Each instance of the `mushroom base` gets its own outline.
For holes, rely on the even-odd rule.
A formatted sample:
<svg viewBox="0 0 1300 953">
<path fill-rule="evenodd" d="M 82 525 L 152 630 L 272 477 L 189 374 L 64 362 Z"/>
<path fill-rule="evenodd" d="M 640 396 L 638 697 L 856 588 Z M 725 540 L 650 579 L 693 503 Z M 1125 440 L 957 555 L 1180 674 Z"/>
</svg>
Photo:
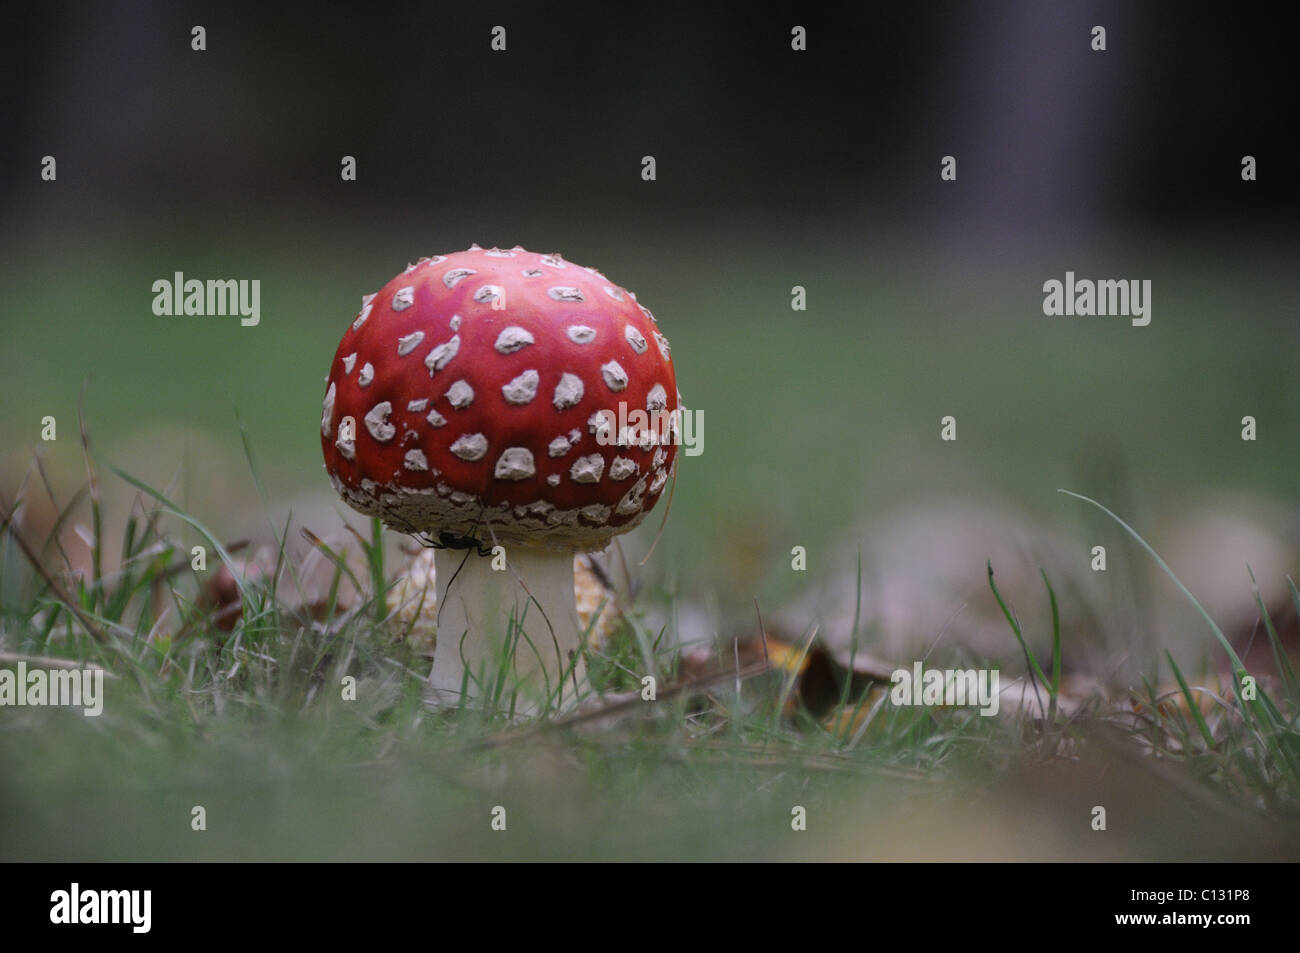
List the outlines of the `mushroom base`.
<svg viewBox="0 0 1300 953">
<path fill-rule="evenodd" d="M 581 632 L 575 601 L 573 552 L 515 546 L 495 555 L 482 556 L 472 550 L 438 549 L 434 554 L 437 585 L 437 639 L 428 687 L 433 701 L 442 705 L 459 705 L 463 696 L 487 701 L 497 708 L 528 714 L 571 705 L 585 679 Z"/>
</svg>

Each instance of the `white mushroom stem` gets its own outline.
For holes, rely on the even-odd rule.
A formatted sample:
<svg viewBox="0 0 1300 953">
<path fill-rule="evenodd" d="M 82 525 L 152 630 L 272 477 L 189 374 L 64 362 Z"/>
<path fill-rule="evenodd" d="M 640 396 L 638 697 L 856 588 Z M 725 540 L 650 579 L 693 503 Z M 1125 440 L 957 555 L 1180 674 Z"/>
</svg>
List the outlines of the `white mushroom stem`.
<svg viewBox="0 0 1300 953">
<path fill-rule="evenodd" d="M 462 695 L 493 700 L 503 709 L 511 708 L 511 695 L 517 691 L 513 709 L 518 713 L 533 713 L 547 708 L 567 707 L 584 681 L 581 628 L 575 605 L 574 553 L 514 545 L 496 556 L 482 556 L 472 550 L 439 549 L 434 552 L 438 610 L 436 643 L 429 687 L 434 700 L 441 705 L 459 705 Z M 504 666 L 504 677 L 499 695 L 496 688 Z"/>
</svg>

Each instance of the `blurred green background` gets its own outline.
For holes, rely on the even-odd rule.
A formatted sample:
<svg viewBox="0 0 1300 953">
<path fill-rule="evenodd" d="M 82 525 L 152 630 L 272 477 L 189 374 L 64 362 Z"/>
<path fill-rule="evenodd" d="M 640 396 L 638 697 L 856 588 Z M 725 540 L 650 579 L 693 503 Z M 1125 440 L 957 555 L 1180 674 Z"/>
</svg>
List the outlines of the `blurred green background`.
<svg viewBox="0 0 1300 953">
<path fill-rule="evenodd" d="M 952 493 L 1009 497 L 1036 513 L 1062 514 L 1057 485 L 1102 494 L 1096 472 L 1124 471 L 1132 500 L 1194 505 L 1195 489 L 1226 489 L 1296 500 L 1298 184 L 1283 171 L 1294 146 L 1298 92 L 1286 42 L 1262 19 L 1231 22 L 1169 4 L 1052 4 L 767 7 L 763 16 L 718 8 L 499 5 L 471 12 L 435 4 L 296 12 L 180 4 L 51 5 L 16 14 L 3 51 L 20 78 L 4 114 L 2 318 L 8 337 L 0 361 L 5 486 L 12 489 L 47 413 L 62 424 L 50 468 L 79 473 L 72 423 L 81 391 L 95 448 L 127 469 L 179 463 L 193 434 L 191 469 L 229 473 L 185 501 L 214 526 L 253 485 L 232 486 L 242 455 L 234 420 L 241 413 L 273 497 L 325 492 L 314 426 L 328 359 L 360 300 L 415 258 L 481 244 L 559 252 L 637 291 L 671 338 L 683 397 L 706 418 L 705 454 L 685 461 L 660 553 L 664 563 L 744 606 L 758 593 L 798 585 L 775 557 L 799 543 L 825 552 L 875 509 Z M 1144 329 L 1117 318 L 1045 318 L 1041 284 L 1070 270 L 1081 277 L 1151 279 L 1154 320 Z M 243 329 L 234 318 L 154 317 L 152 283 L 179 271 L 191 277 L 261 280 L 262 324 Z M 939 418 L 958 418 L 958 442 L 939 443 Z M 1257 443 L 1238 439 L 1244 414 L 1260 421 Z M 1259 181 L 1240 181 L 1243 154 L 1257 156 Z M 957 157 L 958 181 L 939 180 L 942 156 Z M 807 288 L 808 311 L 790 310 L 792 286 Z M 1092 25 L 1107 26 L 1107 51 L 1091 50 Z M 343 155 L 357 157 L 357 181 L 339 179 Z M 491 50 L 491 26 L 507 27 L 507 51 Z M 58 159 L 57 181 L 40 180 L 42 156 Z M 807 29 L 808 50 L 791 50 L 792 25 Z M 642 156 L 656 156 L 657 181 L 641 180 Z M 194 25 L 205 28 L 206 50 L 191 49 Z"/>
<path fill-rule="evenodd" d="M 233 242 L 224 227 L 152 239 L 129 221 L 112 235 L 38 231 L 6 254 L 12 342 L 0 359 L 8 479 L 24 469 L 46 413 L 59 420 L 59 440 L 43 448 L 51 470 L 76 482 L 82 473 L 75 417 L 84 387 L 86 423 L 98 454 L 150 480 L 165 480 L 184 464 L 183 502 L 217 530 L 232 523 L 231 505 L 260 505 L 243 454 L 237 416 L 243 420 L 269 495 L 274 499 L 333 498 L 321 466 L 317 429 L 324 371 L 360 300 L 414 258 L 479 242 L 559 249 L 637 291 L 669 335 L 683 399 L 704 414 L 704 453 L 684 460 L 656 562 L 675 566 L 691 590 L 729 592 L 742 607 L 793 582 L 787 560 L 791 545 L 809 546 L 813 571 L 829 569 L 833 544 L 860 530 L 860 518 L 907 501 L 970 495 L 1008 498 L 1037 515 L 1070 525 L 1079 509 L 1053 492 L 1060 485 L 1101 496 L 1094 472 L 1121 460 L 1136 500 L 1153 508 L 1196 505 L 1198 491 L 1231 490 L 1294 502 L 1300 483 L 1296 452 L 1296 273 L 1273 247 L 1222 248 L 1208 242 L 1107 248 L 1070 263 L 1082 275 L 1142 275 L 1153 283 L 1153 321 L 1142 329 L 1121 318 L 1048 318 L 1041 313 L 1041 282 L 1066 270 L 1018 260 L 996 268 L 948 254 L 876 244 L 853 247 L 809 232 L 780 250 L 720 227 L 693 227 L 685 244 L 657 231 L 627 240 L 600 228 L 556 227 L 543 237 L 496 231 L 487 223 L 385 232 L 369 221 L 319 226 L 303 237 L 285 221 L 256 221 Z M 190 276 L 262 276 L 261 324 L 243 328 L 235 317 L 155 317 L 150 310 L 152 281 L 178 269 Z M 1240 418 L 1249 413 L 1259 421 L 1259 440 L 1242 442 Z M 807 288 L 808 311 L 791 311 L 790 288 Z M 940 441 L 940 418 L 957 418 L 957 441 Z M 652 538 L 663 514 L 660 508 L 637 534 Z"/>
</svg>

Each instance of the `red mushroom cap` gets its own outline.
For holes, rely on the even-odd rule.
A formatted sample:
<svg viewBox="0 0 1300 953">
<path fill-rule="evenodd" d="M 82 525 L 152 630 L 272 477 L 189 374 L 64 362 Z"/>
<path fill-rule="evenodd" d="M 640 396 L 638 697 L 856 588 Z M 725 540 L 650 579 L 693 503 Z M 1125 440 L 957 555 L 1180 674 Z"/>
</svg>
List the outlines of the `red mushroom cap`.
<svg viewBox="0 0 1300 953">
<path fill-rule="evenodd" d="M 328 374 L 321 426 L 325 465 L 335 488 L 349 505 L 400 530 L 493 543 L 536 544 L 591 551 L 638 524 L 658 499 L 675 467 L 680 402 L 668 345 L 650 312 L 597 271 L 519 248 L 506 251 L 473 247 L 467 251 L 420 260 L 363 301 L 363 308 L 344 335 Z"/>
</svg>

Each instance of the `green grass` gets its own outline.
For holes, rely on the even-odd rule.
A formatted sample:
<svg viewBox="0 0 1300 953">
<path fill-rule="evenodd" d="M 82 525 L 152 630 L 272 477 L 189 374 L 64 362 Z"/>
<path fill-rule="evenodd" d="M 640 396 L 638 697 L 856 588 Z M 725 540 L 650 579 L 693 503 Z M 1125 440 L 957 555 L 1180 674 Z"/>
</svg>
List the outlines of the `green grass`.
<svg viewBox="0 0 1300 953">
<path fill-rule="evenodd" d="M 1030 651 L 1013 608 L 988 574 L 991 592 L 1009 622 L 1007 658 L 989 661 L 1007 674 L 1018 669 L 1017 646 L 1051 705 L 987 719 L 967 709 L 905 708 L 851 686 L 841 670 L 831 712 L 815 715 L 802 705 L 794 671 L 740 660 L 732 644 L 719 644 L 717 675 L 686 678 L 665 639 L 633 611 L 609 649 L 590 658 L 591 687 L 578 710 L 519 719 L 507 681 L 485 672 L 478 701 L 450 710 L 427 710 L 421 685 L 427 664 L 404 654 L 382 596 L 393 570 L 383 564 L 377 535 L 362 541 L 371 578 L 354 580 L 370 598 L 344 612 L 334 604 L 343 561 L 321 618 L 285 602 L 278 585 L 294 571 L 281 544 L 276 574 L 244 579 L 221 537 L 156 488 L 86 457 L 93 511 L 100 479 L 123 479 L 140 491 L 142 504 L 120 541 L 95 537 L 94 569 L 84 579 L 34 571 L 29 555 L 56 550 L 5 533 L 1 648 L 5 659 L 52 657 L 105 668 L 112 677 L 102 717 L 55 709 L 7 709 L 0 713 L 0 756 L 7 767 L 0 788 L 0 855 L 7 859 L 257 858 L 262 859 L 767 859 L 824 857 L 1295 858 L 1300 840 L 1299 699 L 1293 674 L 1246 698 L 1238 659 L 1233 698 L 1204 697 L 1169 658 L 1184 704 L 1154 688 L 1118 707 L 1087 699 L 1069 715 L 1060 710 L 1062 640 L 1054 590 L 1042 574 L 1055 619 L 1050 677 Z M 230 632 L 220 630 L 199 595 L 207 574 L 192 571 L 180 529 L 198 532 L 239 580 L 243 607 Z M 178 622 L 174 638 L 151 637 L 156 615 L 166 607 Z M 1107 805 L 1112 820 L 1105 835 L 1088 827 L 1092 804 Z M 649 669 L 658 676 L 658 700 L 640 699 L 640 675 Z M 103 572 L 109 542 L 121 548 L 121 569 Z M 195 805 L 206 810 L 207 830 L 190 830 Z M 808 831 L 790 829 L 796 806 L 809 816 Z M 506 808 L 507 831 L 490 827 L 497 806 Z M 814 643 L 811 629 L 794 648 L 802 656 Z M 345 679 L 355 679 L 355 700 L 344 699 Z"/>
</svg>

